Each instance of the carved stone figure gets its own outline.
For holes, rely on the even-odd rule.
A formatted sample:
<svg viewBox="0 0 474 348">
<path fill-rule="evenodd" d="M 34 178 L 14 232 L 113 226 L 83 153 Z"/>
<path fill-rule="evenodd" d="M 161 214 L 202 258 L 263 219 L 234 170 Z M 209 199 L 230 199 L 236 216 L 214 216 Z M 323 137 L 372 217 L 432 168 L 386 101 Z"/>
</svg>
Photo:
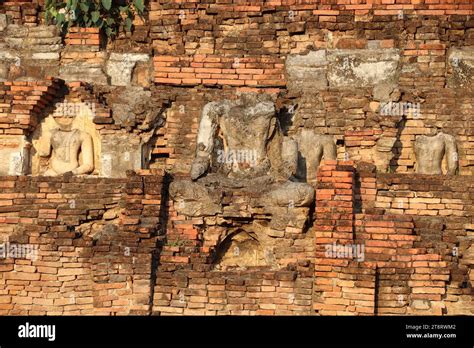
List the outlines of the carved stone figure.
<svg viewBox="0 0 474 348">
<path fill-rule="evenodd" d="M 197 137 L 197 147 L 196 156 L 191 167 L 191 179 L 206 185 L 240 188 L 244 188 L 249 191 L 263 192 L 265 201 L 269 204 L 286 206 L 290 203 L 296 206 L 308 206 L 314 199 L 314 189 L 306 183 L 295 182 L 294 177 L 297 169 L 298 149 L 296 141 L 290 138 L 283 136 L 276 116 L 274 103 L 266 95 L 248 94 L 243 94 L 239 100 L 208 103 L 203 110 Z M 187 191 L 183 186 L 179 191 L 183 192 Z M 195 193 L 203 190 L 193 189 Z M 175 190 L 179 184 L 175 183 Z"/>
<path fill-rule="evenodd" d="M 208 103 L 204 108 L 198 133 L 196 157 L 191 168 L 191 177 L 194 181 L 208 171 L 214 150 L 216 150 L 217 158 L 214 164 L 221 166 L 220 171 L 230 176 L 257 176 L 265 174 L 270 168 L 269 160 L 266 155 L 266 146 L 269 134 L 273 133 L 275 125 L 274 112 L 274 105 L 270 102 L 260 102 L 252 108 L 244 105 L 234 105 L 229 101 Z"/>
<path fill-rule="evenodd" d="M 307 181 L 316 180 L 317 171 L 320 164 L 321 160 L 325 159 L 330 160 L 335 160 L 337 157 L 337 149 L 333 136 L 317 134 L 312 130 L 302 129 L 297 136 L 298 148 L 299 152 L 297 177 Z"/>
<path fill-rule="evenodd" d="M 422 135 L 417 137 L 415 141 L 414 148 L 416 159 L 416 172 L 422 174 L 442 174 L 442 166 L 443 158 L 446 158 L 447 170 L 446 174 L 455 175 L 458 167 L 458 155 L 456 143 L 453 136 L 440 132 L 433 136 L 428 136 Z"/>
<path fill-rule="evenodd" d="M 198 132 L 196 156 L 191 168 L 191 177 L 194 181 L 207 172 L 219 173 L 231 178 L 241 179 L 248 178 L 254 178 L 269 174 L 277 177 L 286 176 L 285 180 L 295 173 L 297 162 L 297 144 L 293 139 L 283 136 L 275 112 L 274 103 L 264 95 L 243 94 L 240 100 L 232 102 L 227 100 L 220 102 L 209 103 L 204 107 Z"/>
<path fill-rule="evenodd" d="M 76 129 L 72 129 L 72 124 L 74 119 L 73 115 L 55 114 L 54 119 L 59 128 L 53 129 L 47 137 L 45 142 L 37 150 L 41 157 L 50 157 L 49 168 L 44 174 L 46 176 L 54 176 L 61 175 L 68 172 L 72 172 L 72 174 L 86 174 L 92 172 L 94 168 L 93 145 L 91 136 L 86 132 Z"/>
<path fill-rule="evenodd" d="M 277 237 L 284 237 L 285 233 L 302 233 L 310 215 L 310 207 L 314 200 L 314 187 L 304 182 L 299 182 L 296 177 L 298 161 L 298 144 L 294 139 L 284 136 L 277 117 L 274 104 L 270 97 L 262 94 L 242 94 L 238 100 L 207 103 L 203 109 L 197 137 L 196 156 L 191 165 L 190 172 L 191 180 L 178 180 L 171 183 L 169 191 L 177 213 L 191 217 L 201 217 L 215 221 L 209 223 L 203 233 L 204 245 L 217 245 L 219 250 L 224 250 L 226 256 L 220 262 L 222 266 L 270 265 L 276 262 L 271 260 L 270 250 L 276 245 Z M 230 228 L 219 225 L 227 220 L 235 218 L 241 230 L 258 239 L 246 238 L 240 240 L 241 234 L 231 241 L 226 239 Z M 232 254 L 241 244 L 246 246 L 239 255 Z M 226 240 L 230 243 L 223 249 L 218 245 Z M 248 219 L 258 215 L 260 220 Z"/>
</svg>

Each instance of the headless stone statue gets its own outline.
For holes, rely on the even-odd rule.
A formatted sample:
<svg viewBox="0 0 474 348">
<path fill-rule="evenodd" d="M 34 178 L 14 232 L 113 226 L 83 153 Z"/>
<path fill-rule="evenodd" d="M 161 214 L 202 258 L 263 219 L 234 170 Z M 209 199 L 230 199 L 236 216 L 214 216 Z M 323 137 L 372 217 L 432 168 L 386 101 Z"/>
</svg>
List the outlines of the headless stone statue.
<svg viewBox="0 0 474 348">
<path fill-rule="evenodd" d="M 298 166 L 297 177 L 309 181 L 316 180 L 317 173 L 321 160 L 325 159 L 328 160 L 335 160 L 337 157 L 337 150 L 333 135 L 327 135 L 317 134 L 312 130 L 302 129 L 297 136 L 298 147 L 299 151 Z"/>
<path fill-rule="evenodd" d="M 228 177 L 249 178 L 267 174 L 271 166 L 267 153 L 267 146 L 268 138 L 275 132 L 276 122 L 274 104 L 268 101 L 254 102 L 247 100 L 251 97 L 244 95 L 240 105 L 228 101 L 208 103 L 204 108 L 198 132 L 196 157 L 191 168 L 191 180 L 196 180 L 210 170 L 213 172 L 220 173 Z"/>
<path fill-rule="evenodd" d="M 446 157 L 447 169 L 447 175 L 455 175 L 458 167 L 458 155 L 455 140 L 453 136 L 441 132 L 433 136 L 428 136 L 422 135 L 417 137 L 414 144 L 414 148 L 416 159 L 416 172 L 422 174 L 442 174 L 442 162 L 444 157 Z"/>
<path fill-rule="evenodd" d="M 208 103 L 203 110 L 198 132 L 196 156 L 191 166 L 191 179 L 198 185 L 191 188 L 190 182 L 173 182 L 171 189 L 172 196 L 181 197 L 186 200 L 190 198 L 186 192 L 196 194 L 203 191 L 203 186 L 242 189 L 249 192 L 261 193 L 264 198 L 265 204 L 279 206 L 309 206 L 314 199 L 314 189 L 306 183 L 295 182 L 294 177 L 296 173 L 298 154 L 298 149 L 296 141 L 288 137 L 283 136 L 276 115 L 274 103 L 266 95 L 244 94 L 239 100 Z"/>
<path fill-rule="evenodd" d="M 65 116 L 53 116 L 59 128 L 52 130 L 50 135 L 47 138 L 41 149 L 38 149 L 39 155 L 43 157 L 51 156 L 48 170 L 43 174 L 46 176 L 54 176 L 61 175 L 68 172 L 72 172 L 72 174 L 86 174 L 92 172 L 94 168 L 93 159 L 93 145 L 91 136 L 87 133 L 77 129 L 72 129 L 73 117 Z M 82 163 L 79 163 L 79 153 L 82 157 Z"/>
</svg>

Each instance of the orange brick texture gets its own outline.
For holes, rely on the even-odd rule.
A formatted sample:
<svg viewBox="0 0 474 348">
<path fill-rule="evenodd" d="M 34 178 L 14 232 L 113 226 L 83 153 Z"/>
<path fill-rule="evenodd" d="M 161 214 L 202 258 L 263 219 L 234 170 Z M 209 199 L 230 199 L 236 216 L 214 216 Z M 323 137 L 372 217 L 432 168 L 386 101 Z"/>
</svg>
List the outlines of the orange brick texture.
<svg viewBox="0 0 474 348">
<path fill-rule="evenodd" d="M 468 281 L 468 263 L 459 258 L 469 246 L 458 226 L 469 213 L 460 209 L 460 215 L 434 219 L 431 212 L 439 213 L 440 204 L 471 207 L 462 178 L 435 178 L 422 184 L 400 174 L 376 174 L 369 168 L 356 168 L 351 161 L 325 161 L 320 169 L 316 189 L 316 204 L 312 226 L 306 234 L 288 228 L 283 238 L 295 246 L 278 251 L 289 265 L 277 271 L 264 267 L 251 268 L 245 271 L 214 271 L 215 245 L 204 241 L 203 236 L 206 227 L 200 217 L 191 219 L 178 215 L 166 193 L 170 178 L 157 171 L 142 171 L 122 179 L 2 177 L 0 200 L 0 234 L 9 236 L 9 243 L 36 245 L 39 249 L 37 260 L 7 258 L 0 261 L 0 314 L 94 314 L 227 315 L 231 314 L 302 315 L 447 314 L 463 295 L 465 299 L 470 290 L 462 285 Z M 244 201 L 251 199 L 245 195 L 229 196 L 224 201 L 227 217 L 248 213 Z M 327 254 L 330 245 L 363 246 L 363 259 L 355 259 L 353 255 Z M 415 196 L 405 210 L 398 211 L 399 187 L 406 187 Z M 379 208 L 379 201 L 386 202 L 389 197 L 397 209 Z M 256 209 L 249 221 L 266 217 Z M 241 218 L 232 220 L 236 226 L 246 221 Z M 434 197 L 426 198 L 426 192 L 434 192 Z"/>
<path fill-rule="evenodd" d="M 282 60 L 270 57 L 228 58 L 216 56 L 204 55 L 197 55 L 190 57 L 158 56 L 154 58 L 155 78 L 155 83 L 163 84 L 182 85 L 199 85 L 201 84 L 209 86 L 221 85 L 236 86 L 263 87 L 280 87 L 286 85 L 283 69 L 284 65 Z"/>
<path fill-rule="evenodd" d="M 147 44 L 151 44 L 155 52 L 155 84 L 172 84 L 218 86 L 247 86 L 280 88 L 285 86 L 285 79 L 279 70 L 283 58 L 290 53 L 305 53 L 309 49 L 327 48 L 356 49 L 368 48 L 369 43 L 376 39 L 380 48 L 400 48 L 405 61 L 418 60 L 421 67 L 430 66 L 431 71 L 438 68 L 450 45 L 444 41 L 457 41 L 461 39 L 460 27 L 469 28 L 472 24 L 469 15 L 474 14 L 474 4 L 469 1 L 433 1 L 429 0 L 397 1 L 247 1 L 210 2 L 164 1 L 150 2 L 148 37 Z M 438 26 L 442 21 L 450 28 L 447 34 L 441 39 L 429 29 L 417 29 L 421 20 L 424 26 Z M 398 34 L 404 31 L 410 34 L 416 32 L 416 36 L 402 40 Z M 406 78 L 421 84 L 427 81 L 414 78 L 405 72 Z M 329 41 L 323 31 L 331 31 L 334 35 Z M 453 22 L 463 22 L 468 24 L 459 26 L 451 28 Z M 358 26 L 362 34 L 357 36 L 351 33 Z M 141 32 L 137 37 L 137 42 L 144 41 Z M 231 25 L 240 28 L 232 32 Z M 240 67 L 236 67 L 236 62 L 242 63 Z M 472 42 L 471 35 L 468 40 Z"/>
<path fill-rule="evenodd" d="M 163 175 L 142 173 L 145 175 L 132 175 L 127 179 L 108 179 L 60 178 L 2 177 L 0 200 L 0 232 L 4 238 L 9 233 L 8 243 L 18 245 L 31 244 L 38 248 L 37 258 L 5 258 L 0 261 L 0 313 L 12 315 L 72 315 L 83 314 L 87 315 L 147 314 L 149 306 L 151 276 L 150 271 L 161 223 L 160 210 L 161 191 Z M 101 219 L 108 210 L 110 216 L 105 220 Z"/>
<path fill-rule="evenodd" d="M 0 236 L 10 235 L 9 243 L 30 244 L 40 247 L 38 260 L 0 259 L 0 314 L 81 314 L 304 315 L 455 314 L 474 308 L 468 254 L 474 221 L 472 215 L 474 188 L 463 176 L 419 176 L 414 173 L 413 141 L 429 127 L 440 126 L 458 139 L 460 175 L 474 175 L 474 139 L 468 119 L 473 97 L 472 88 L 446 88 L 453 72 L 447 63 L 450 48 L 474 45 L 474 3 L 470 0 L 321 0 L 222 1 L 162 0 L 150 2 L 146 23 L 137 22 L 134 33 L 120 36 L 103 51 L 101 38 L 95 29 L 73 29 L 64 40 L 68 49 L 61 53 L 61 65 L 79 60 L 102 64 L 110 51 L 152 53 L 153 61 L 151 94 L 162 105 L 168 106 L 165 125 L 157 131 L 151 172 L 129 173 L 128 179 L 2 177 L 0 181 Z M 316 202 L 309 230 L 303 232 L 288 228 L 280 238 L 291 246 L 278 252 L 288 266 L 277 271 L 266 268 L 219 272 L 214 270 L 215 242 L 203 239 L 207 226 L 203 219 L 180 216 L 167 195 L 169 182 L 188 170 L 195 153 L 197 127 L 203 106 L 210 101 L 235 98 L 238 91 L 258 91 L 275 95 L 278 112 L 298 103 L 288 135 L 293 135 L 301 128 L 313 128 L 317 134 L 332 134 L 338 142 L 338 161 L 326 161 L 320 168 L 316 190 Z M 406 117 L 402 122 L 380 118 L 371 88 L 344 89 L 330 88 L 298 97 L 288 92 L 284 66 L 288 54 L 303 54 L 315 49 L 361 49 L 374 48 L 399 48 L 402 63 L 410 67 L 401 71 L 398 86 L 402 102 L 423 102 L 420 118 Z M 67 87 L 66 99 L 96 103 L 95 124 L 100 134 L 113 134 L 122 130 L 101 98 L 110 91 L 75 82 L 67 84 L 53 77 L 40 81 L 0 82 L 0 134 L 29 135 L 55 101 L 64 97 L 62 90 Z M 226 224 L 237 227 L 254 219 L 269 220 L 264 210 L 247 211 L 252 198 L 245 194 L 225 192 Z M 9 14 L 13 23 L 34 26 L 42 23 L 42 1 L 10 1 L 0 4 L 0 13 Z M 389 167 L 398 173 L 376 173 L 373 164 L 361 162 L 383 137 L 396 137 L 395 155 Z M 364 259 L 326 253 L 330 245 L 364 247 Z M 172 170 L 172 177 L 162 170 Z"/>
<path fill-rule="evenodd" d="M 369 0 L 357 0 L 348 2 L 347 0 L 328 1 L 304 0 L 239 1 L 228 1 L 224 3 L 217 1 L 209 1 L 204 4 L 196 0 L 160 0 L 151 2 L 151 9 L 150 20 L 159 19 L 160 11 L 163 6 L 186 4 L 188 8 L 196 8 L 205 9 L 210 12 L 217 11 L 223 11 L 237 13 L 241 12 L 245 13 L 256 14 L 284 7 L 290 7 L 295 10 L 311 10 L 314 15 L 319 17 L 320 22 L 337 22 L 337 17 L 341 15 L 352 14 L 362 15 L 370 13 L 377 15 L 398 15 L 400 10 L 419 15 L 472 15 L 474 11 L 474 6 L 470 0 Z M 16 24 L 24 24 L 35 25 L 39 20 L 40 9 L 44 4 L 44 0 L 10 0 L 3 3 L 0 13 L 5 13 L 11 16 Z"/>
<path fill-rule="evenodd" d="M 404 122 L 402 118 L 381 116 L 378 110 L 380 103 L 374 102 L 371 89 L 367 88 L 359 88 L 355 90 L 346 90 L 333 88 L 308 94 L 299 99 L 297 104 L 292 100 L 283 101 L 283 105 L 297 107 L 289 133 L 295 136 L 300 128 L 313 128 L 317 134 L 331 134 L 338 140 L 343 141 L 344 146 L 338 147 L 338 159 L 342 161 L 346 158 L 356 161 L 374 162 L 374 150 L 379 139 L 386 137 L 394 137 L 398 140 L 392 145 L 395 154 L 389 164 L 391 171 L 401 173 L 414 173 L 416 160 L 413 150 L 414 143 L 416 136 L 426 134 L 427 128 L 433 127 L 437 124 L 441 124 L 444 132 L 455 135 L 459 139 L 457 146 L 459 157 L 459 175 L 474 175 L 474 135 L 472 127 L 468 126 L 467 120 L 468 116 L 465 110 L 470 108 L 473 92 L 467 89 L 453 88 L 440 88 L 436 89 L 426 86 L 433 78 L 419 78 L 419 82 L 414 82 L 414 77 L 410 77 L 410 85 L 400 86 L 400 91 L 406 94 L 400 101 L 410 103 L 418 102 L 414 97 L 420 90 L 425 95 L 420 103 L 420 113 L 419 117 L 406 116 Z M 442 77 L 442 84 L 446 84 L 446 79 Z"/>
<path fill-rule="evenodd" d="M 364 195 L 369 191 L 381 186 L 376 184 L 374 175 L 357 176 L 352 166 L 347 166 L 345 162 L 327 164 L 320 168 L 316 200 L 316 222 L 314 228 L 317 248 L 315 293 L 319 296 L 313 308 L 321 314 L 336 315 L 350 312 L 358 314 L 380 315 L 395 314 L 412 314 L 417 312 L 409 305 L 415 301 L 432 301 L 432 306 L 426 313 L 437 315 L 443 314 L 444 305 L 442 299 L 446 297 L 450 272 L 447 261 L 451 258 L 443 259 L 441 254 L 431 252 L 428 242 L 414 230 L 417 223 L 413 216 L 400 214 L 390 215 L 380 209 L 368 208 L 363 212 L 354 203 L 364 194 L 363 198 L 369 200 L 376 195 Z M 325 246 L 335 244 L 340 245 L 364 245 L 364 262 L 356 262 L 351 258 L 335 258 L 333 254 L 328 254 Z M 360 194 L 356 195 L 356 186 L 360 179 Z"/>
<path fill-rule="evenodd" d="M 99 46 L 101 42 L 101 37 L 98 28 L 71 28 L 68 32 L 66 36 L 65 43 L 68 45 L 74 46 L 78 45 L 85 46 Z"/>
<path fill-rule="evenodd" d="M 62 88 L 67 87 L 68 91 L 67 97 L 70 102 L 87 102 L 95 104 L 95 116 L 94 121 L 97 125 L 97 129 L 100 130 L 112 127 L 107 125 L 113 122 L 109 109 L 97 101 L 95 95 L 91 94 L 88 85 L 78 82 L 71 82 L 66 87 L 64 81 L 52 77 L 45 80 L 35 81 L 13 81 L 0 82 L 0 134 L 29 134 L 38 124 L 47 112 L 51 112 L 55 102 L 61 101 L 64 96 Z"/>
</svg>

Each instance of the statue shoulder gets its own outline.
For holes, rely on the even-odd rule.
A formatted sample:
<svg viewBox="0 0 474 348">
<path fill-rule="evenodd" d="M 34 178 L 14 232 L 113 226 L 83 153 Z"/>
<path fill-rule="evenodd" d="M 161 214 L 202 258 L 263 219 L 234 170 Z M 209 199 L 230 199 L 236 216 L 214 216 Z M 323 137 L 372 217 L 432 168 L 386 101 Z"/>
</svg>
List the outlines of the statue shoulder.
<svg viewBox="0 0 474 348">
<path fill-rule="evenodd" d="M 454 143 L 456 142 L 455 137 L 449 134 L 444 133 L 440 133 L 445 140 L 445 141 L 450 143 Z"/>
<path fill-rule="evenodd" d="M 76 130 L 81 138 L 81 139 L 86 140 L 90 140 L 92 139 L 91 135 L 87 132 L 80 130 Z"/>
<path fill-rule="evenodd" d="M 52 129 L 48 131 L 49 135 L 49 138 L 53 140 L 58 138 L 60 129 L 59 128 L 55 128 L 53 129 Z"/>
</svg>

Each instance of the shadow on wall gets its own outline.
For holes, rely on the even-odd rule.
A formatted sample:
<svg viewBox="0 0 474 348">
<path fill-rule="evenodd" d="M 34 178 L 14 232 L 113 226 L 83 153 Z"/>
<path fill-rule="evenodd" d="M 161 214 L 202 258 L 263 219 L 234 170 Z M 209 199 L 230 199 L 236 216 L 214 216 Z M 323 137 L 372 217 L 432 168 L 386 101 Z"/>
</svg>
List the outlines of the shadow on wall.
<svg viewBox="0 0 474 348">
<path fill-rule="evenodd" d="M 216 265 L 216 269 L 224 269 L 228 267 L 233 268 L 241 267 L 264 266 L 268 265 L 263 248 L 261 244 L 254 233 L 239 230 L 228 236 L 217 246 L 214 263 Z"/>
<path fill-rule="evenodd" d="M 396 136 L 396 140 L 393 146 L 392 150 L 393 156 L 391 162 L 390 160 L 389 168 L 391 172 L 396 172 L 398 168 L 399 164 L 398 163 L 399 159 L 400 159 L 403 146 L 401 140 L 401 136 L 403 131 L 404 131 L 407 120 L 406 116 L 403 116 L 401 120 L 396 124 L 397 131 Z"/>
<path fill-rule="evenodd" d="M 285 106 L 278 110 L 277 117 L 279 121 L 283 135 L 287 137 L 289 131 L 293 125 L 294 116 L 298 107 L 297 103 L 293 105 Z"/>
</svg>

